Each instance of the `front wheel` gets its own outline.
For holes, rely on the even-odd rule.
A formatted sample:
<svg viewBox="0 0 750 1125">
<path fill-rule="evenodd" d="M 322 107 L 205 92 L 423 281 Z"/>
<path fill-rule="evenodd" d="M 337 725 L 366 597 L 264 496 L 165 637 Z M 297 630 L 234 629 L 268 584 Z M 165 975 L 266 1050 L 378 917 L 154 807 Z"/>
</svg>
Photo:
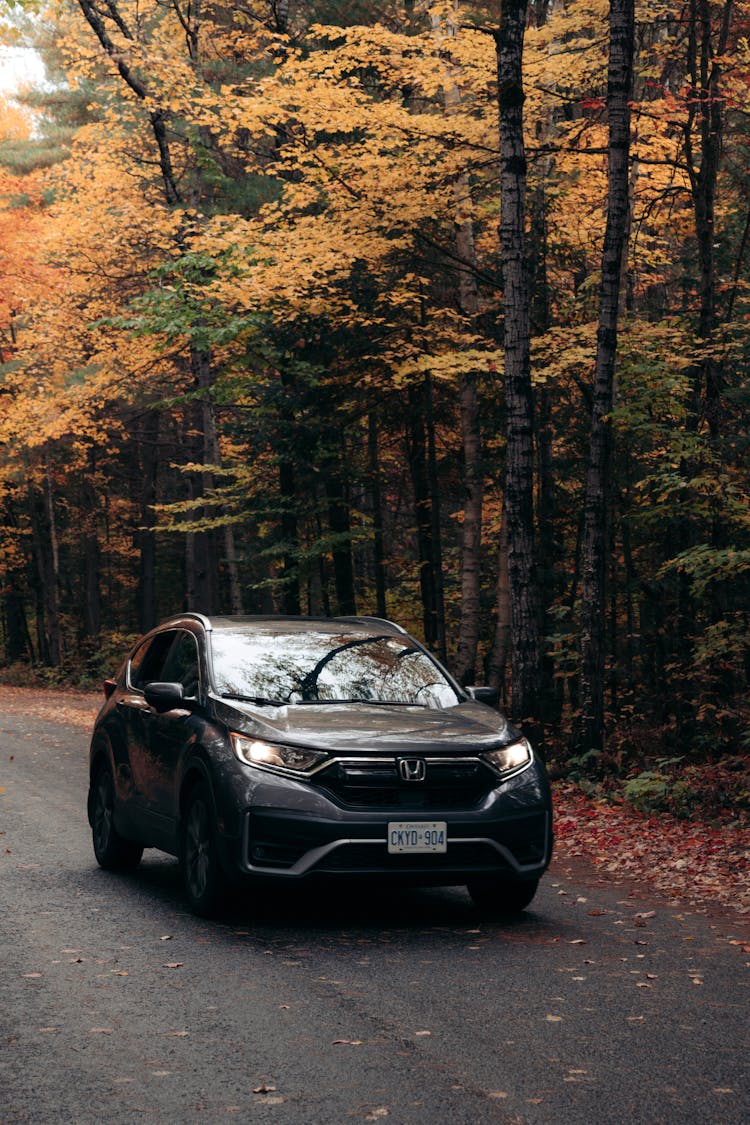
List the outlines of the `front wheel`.
<svg viewBox="0 0 750 1125">
<path fill-rule="evenodd" d="M 112 774 L 108 765 L 100 765 L 92 782 L 90 801 L 90 817 L 93 847 L 98 864 L 106 870 L 132 870 L 139 864 L 144 850 L 142 846 L 121 836 L 114 824 L 115 789 Z"/>
<path fill-rule="evenodd" d="M 210 795 L 205 785 L 198 785 L 190 792 L 184 810 L 180 860 L 181 871 L 187 899 L 193 912 L 203 917 L 213 915 L 220 905 L 225 889 L 225 877 L 220 863 L 216 841 L 216 828 Z"/>
<path fill-rule="evenodd" d="M 476 906 L 497 915 L 508 915 L 520 913 L 530 904 L 538 888 L 539 880 L 514 881 L 498 877 L 480 877 L 468 883 L 468 891 Z"/>
</svg>

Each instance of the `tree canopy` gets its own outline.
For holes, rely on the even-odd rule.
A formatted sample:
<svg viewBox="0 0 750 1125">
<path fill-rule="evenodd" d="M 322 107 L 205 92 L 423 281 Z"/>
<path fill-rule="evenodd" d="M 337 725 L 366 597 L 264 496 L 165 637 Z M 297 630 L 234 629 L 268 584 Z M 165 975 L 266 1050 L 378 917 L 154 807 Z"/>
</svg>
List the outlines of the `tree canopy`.
<svg viewBox="0 0 750 1125">
<path fill-rule="evenodd" d="M 747 745 L 750 660 L 750 508 L 748 501 L 749 140 L 750 6 L 746 0 L 637 0 L 625 128 L 629 154 L 617 183 L 624 242 L 616 273 L 610 397 L 601 393 L 602 278 L 613 268 L 606 222 L 613 209 L 612 145 L 624 143 L 610 60 L 610 6 L 605 0 L 533 0 L 527 5 L 388 0 L 381 4 L 255 0 L 235 5 L 149 0 L 65 0 L 50 10 L 7 9 L 2 38 L 34 44 L 47 65 L 48 85 L 0 102 L 0 575 L 3 661 L 92 677 L 118 657 L 126 637 L 176 610 L 386 614 L 404 622 L 453 664 L 464 683 L 492 681 L 517 719 L 533 718 L 547 742 L 616 757 L 647 741 L 656 754 L 708 754 Z M 596 620 L 605 740 L 577 718 L 587 703 L 579 636 Z M 589 507 L 594 419 L 607 439 L 608 467 L 597 508 Z M 520 18 L 521 82 L 509 84 L 503 35 Z M 585 608 L 595 530 L 604 599 L 595 618 Z M 534 672 L 525 689 L 512 672 L 522 633 L 526 612 Z M 523 206 L 515 253 L 503 235 L 515 183 Z M 523 456 L 516 447 L 517 371 L 526 393 Z M 514 157 L 505 146 L 508 109 L 518 112 L 522 144 Z M 528 358 L 516 364 L 517 309 L 527 318 Z M 524 511 L 523 599 L 515 523 Z"/>
</svg>

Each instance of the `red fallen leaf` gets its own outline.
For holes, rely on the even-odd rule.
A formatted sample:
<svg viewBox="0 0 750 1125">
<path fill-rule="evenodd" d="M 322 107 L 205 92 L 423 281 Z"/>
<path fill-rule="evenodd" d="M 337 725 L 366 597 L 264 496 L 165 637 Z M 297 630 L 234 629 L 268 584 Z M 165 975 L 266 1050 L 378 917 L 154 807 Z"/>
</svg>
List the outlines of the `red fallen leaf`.
<svg viewBox="0 0 750 1125">
<path fill-rule="evenodd" d="M 593 909 L 588 912 L 588 916 L 595 916 L 593 917 L 605 915 L 609 912 L 603 909 Z"/>
</svg>

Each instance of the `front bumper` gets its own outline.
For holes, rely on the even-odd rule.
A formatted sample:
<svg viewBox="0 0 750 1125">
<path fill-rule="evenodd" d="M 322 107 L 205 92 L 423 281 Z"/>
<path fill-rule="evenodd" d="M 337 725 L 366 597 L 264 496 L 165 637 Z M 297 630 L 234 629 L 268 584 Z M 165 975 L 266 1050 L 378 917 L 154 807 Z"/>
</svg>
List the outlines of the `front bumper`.
<svg viewBox="0 0 750 1125">
<path fill-rule="evenodd" d="M 498 821 L 464 820 L 437 813 L 435 819 L 447 822 L 447 851 L 437 854 L 390 854 L 387 845 L 387 820 L 341 822 L 303 816 L 289 810 L 265 808 L 247 811 L 241 845 L 240 869 L 244 874 L 294 878 L 313 876 L 358 876 L 393 877 L 448 885 L 462 883 L 481 875 L 496 875 L 518 880 L 531 880 L 541 876 L 549 863 L 552 849 L 551 812 L 545 809 L 516 814 Z"/>
</svg>

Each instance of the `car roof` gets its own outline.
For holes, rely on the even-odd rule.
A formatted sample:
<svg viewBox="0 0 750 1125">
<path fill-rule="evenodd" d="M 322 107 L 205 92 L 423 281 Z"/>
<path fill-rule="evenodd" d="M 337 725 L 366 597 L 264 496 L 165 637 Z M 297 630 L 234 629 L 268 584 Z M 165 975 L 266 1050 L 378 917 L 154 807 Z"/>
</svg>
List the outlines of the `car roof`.
<svg viewBox="0 0 750 1125">
<path fill-rule="evenodd" d="M 347 617 L 320 617 L 277 615 L 226 615 L 208 616 L 197 613 L 187 612 L 169 618 L 159 624 L 159 629 L 200 625 L 207 631 L 246 632 L 258 631 L 283 633 L 297 631 L 301 632 L 325 629 L 330 632 L 344 626 L 353 632 L 388 634 L 406 636 L 406 631 L 400 625 L 385 619 L 367 616 Z"/>
</svg>

